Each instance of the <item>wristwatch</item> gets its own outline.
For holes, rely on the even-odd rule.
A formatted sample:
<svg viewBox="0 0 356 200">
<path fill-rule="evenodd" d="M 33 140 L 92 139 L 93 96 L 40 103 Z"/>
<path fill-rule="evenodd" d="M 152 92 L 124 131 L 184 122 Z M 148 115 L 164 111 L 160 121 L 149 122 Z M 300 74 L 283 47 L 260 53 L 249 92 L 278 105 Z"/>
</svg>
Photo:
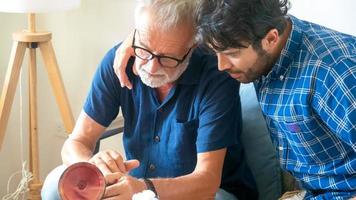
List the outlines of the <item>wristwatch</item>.
<svg viewBox="0 0 356 200">
<path fill-rule="evenodd" d="M 158 197 L 158 196 L 157 192 L 153 183 L 150 179 L 144 178 L 143 180 L 146 185 L 147 189 L 152 191 L 155 195 L 155 197 L 159 198 Z"/>
</svg>

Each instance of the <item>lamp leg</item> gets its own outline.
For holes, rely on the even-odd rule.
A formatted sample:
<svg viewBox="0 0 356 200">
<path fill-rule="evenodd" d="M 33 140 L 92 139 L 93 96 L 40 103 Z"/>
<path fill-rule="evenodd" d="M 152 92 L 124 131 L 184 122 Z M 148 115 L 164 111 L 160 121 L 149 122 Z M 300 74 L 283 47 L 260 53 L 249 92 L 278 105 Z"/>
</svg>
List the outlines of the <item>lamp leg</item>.
<svg viewBox="0 0 356 200">
<path fill-rule="evenodd" d="M 28 43 L 15 41 L 13 44 L 8 67 L 0 100 L 0 149 L 1 149 L 4 137 L 10 112 L 16 89 L 17 83 L 18 83 L 19 75 L 25 52 L 27 48 L 26 45 Z"/>
<path fill-rule="evenodd" d="M 44 61 L 47 71 L 52 87 L 52 89 L 56 98 L 57 103 L 59 107 L 62 119 L 64 123 L 64 125 L 68 133 L 71 133 L 74 127 L 74 119 L 69 103 L 62 80 L 57 62 L 54 51 L 52 45 L 50 41 L 46 42 L 41 42 L 39 45 Z"/>
<path fill-rule="evenodd" d="M 30 183 L 29 186 L 30 191 L 29 192 L 28 199 L 35 200 L 41 199 L 40 196 L 40 192 L 42 187 L 42 183 L 40 179 L 39 172 L 39 152 L 38 137 L 38 133 L 37 102 L 37 85 L 36 52 L 36 48 L 29 47 L 29 99 L 30 131 L 29 129 L 30 135 L 29 149 L 30 155 L 29 154 L 30 166 L 30 170 L 33 176 L 33 178 Z"/>
</svg>

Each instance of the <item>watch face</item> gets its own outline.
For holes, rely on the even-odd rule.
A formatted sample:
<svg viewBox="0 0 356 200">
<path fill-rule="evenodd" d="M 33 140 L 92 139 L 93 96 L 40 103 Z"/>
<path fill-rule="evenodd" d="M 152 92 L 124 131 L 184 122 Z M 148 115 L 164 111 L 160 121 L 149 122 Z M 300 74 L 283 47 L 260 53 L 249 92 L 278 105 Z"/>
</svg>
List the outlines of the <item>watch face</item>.
<svg viewBox="0 0 356 200">
<path fill-rule="evenodd" d="M 85 162 L 80 162 L 72 165 L 67 168 L 61 176 L 59 181 L 58 188 L 59 193 L 62 200 L 94 200 L 101 199 L 104 193 L 105 189 L 105 180 L 103 175 L 99 169 L 95 165 Z"/>
</svg>

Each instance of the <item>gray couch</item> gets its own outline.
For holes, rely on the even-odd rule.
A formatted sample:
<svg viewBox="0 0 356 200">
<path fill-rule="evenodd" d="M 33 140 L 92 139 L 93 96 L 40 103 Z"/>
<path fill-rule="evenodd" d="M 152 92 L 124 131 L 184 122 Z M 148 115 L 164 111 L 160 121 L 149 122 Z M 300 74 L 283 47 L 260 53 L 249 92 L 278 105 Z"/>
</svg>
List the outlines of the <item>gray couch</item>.
<svg viewBox="0 0 356 200">
<path fill-rule="evenodd" d="M 256 93 L 253 84 L 241 84 L 240 91 L 241 104 L 243 121 L 243 132 L 241 136 L 242 144 L 244 145 L 247 161 L 251 169 L 256 181 L 259 193 L 259 199 L 264 200 L 276 200 L 281 196 L 282 190 L 281 172 L 278 161 L 276 157 L 276 151 L 272 144 L 260 107 L 257 101 Z"/>
</svg>

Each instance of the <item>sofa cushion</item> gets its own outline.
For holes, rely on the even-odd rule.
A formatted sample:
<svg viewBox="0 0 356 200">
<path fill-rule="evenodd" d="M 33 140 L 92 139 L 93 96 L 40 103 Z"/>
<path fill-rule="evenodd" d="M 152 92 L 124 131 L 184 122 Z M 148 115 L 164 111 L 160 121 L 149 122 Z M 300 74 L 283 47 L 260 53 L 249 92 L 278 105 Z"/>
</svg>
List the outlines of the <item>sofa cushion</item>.
<svg viewBox="0 0 356 200">
<path fill-rule="evenodd" d="M 245 151 L 247 161 L 255 178 L 259 194 L 259 199 L 270 200 L 278 199 L 281 195 L 281 180 L 279 163 L 276 157 L 276 151 L 271 141 L 270 135 L 269 135 L 264 118 L 257 100 L 255 89 L 253 83 L 241 84 L 240 89 L 241 104 L 243 120 L 243 131 L 241 138 Z"/>
</svg>

